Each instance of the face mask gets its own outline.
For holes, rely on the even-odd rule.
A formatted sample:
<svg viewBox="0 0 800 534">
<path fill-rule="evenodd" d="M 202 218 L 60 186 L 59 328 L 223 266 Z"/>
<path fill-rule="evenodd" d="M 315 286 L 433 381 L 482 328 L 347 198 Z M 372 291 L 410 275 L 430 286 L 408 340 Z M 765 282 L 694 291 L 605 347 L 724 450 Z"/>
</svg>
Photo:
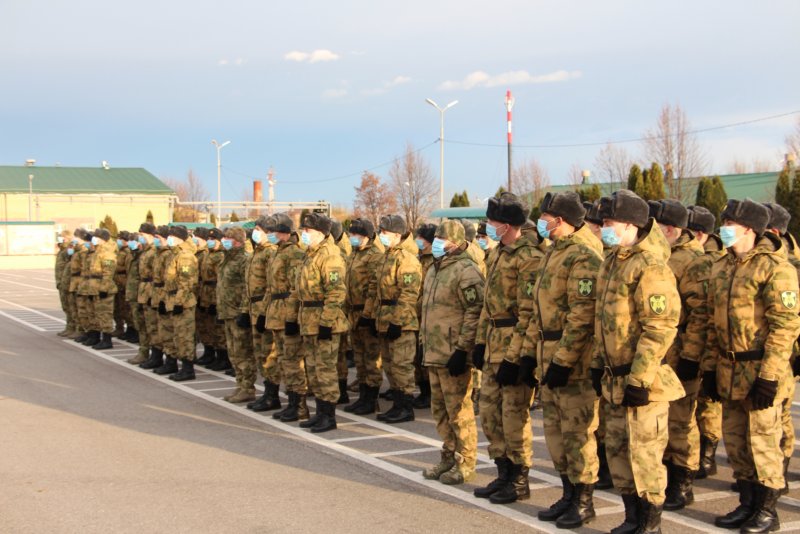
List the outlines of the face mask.
<svg viewBox="0 0 800 534">
<path fill-rule="evenodd" d="M 254 229 L 252 235 L 252 240 L 257 244 L 261 243 L 263 237 L 263 233 L 259 230 L 258 229 Z"/>
<path fill-rule="evenodd" d="M 216 247 L 217 243 L 217 241 L 213 239 L 209 239 L 207 242 L 207 245 L 209 249 L 213 249 Z"/>
<path fill-rule="evenodd" d="M 71 244 L 74 246 L 79 244 L 78 240 L 74 238 L 71 240 Z"/>
<path fill-rule="evenodd" d="M 194 244 L 197 246 L 199 246 L 199 239 L 195 237 L 192 238 Z"/>
<path fill-rule="evenodd" d="M 445 247 L 445 241 L 439 238 L 435 238 L 432 244 L 432 254 L 434 258 L 438 258 L 442 257 L 446 254 Z"/>
<path fill-rule="evenodd" d="M 154 238 L 153 243 L 156 249 L 160 248 L 161 244 L 160 238 L 156 238 L 158 237 Z"/>
<path fill-rule="evenodd" d="M 117 239 L 116 241 L 118 248 L 119 249 L 121 249 L 125 247 L 124 243 L 121 239 Z"/>
<path fill-rule="evenodd" d="M 301 241 L 306 247 L 311 246 L 312 242 L 312 240 L 311 235 L 307 232 L 303 231 L 301 234 Z"/>
<path fill-rule="evenodd" d="M 139 248 L 140 244 L 136 241 L 129 241 L 128 244 L 128 248 L 132 251 L 134 251 Z"/>
<path fill-rule="evenodd" d="M 486 228 L 487 232 L 487 236 L 494 241 L 500 241 L 500 240 L 502 236 L 498 235 L 497 230 L 497 228 L 490 224 L 487 224 Z"/>
<path fill-rule="evenodd" d="M 612 247 L 620 244 L 621 239 L 616 233 L 613 227 L 606 227 L 604 226 L 601 231 L 601 238 L 602 242 L 608 246 Z"/>
<path fill-rule="evenodd" d="M 91 242 L 84 242 L 83 244 L 87 250 L 90 249 L 91 245 Z"/>
<path fill-rule="evenodd" d="M 145 237 L 143 236 L 139 236 L 138 238 L 138 242 L 143 246 L 147 244 L 147 241 Z"/>
<path fill-rule="evenodd" d="M 64 238 L 61 236 L 57 236 L 57 243 L 59 244 L 63 244 L 64 242 Z"/>
<path fill-rule="evenodd" d="M 739 239 L 736 235 L 736 228 L 732 226 L 720 226 L 720 238 L 724 247 L 729 248 L 733 246 Z"/>
<path fill-rule="evenodd" d="M 485 251 L 488 250 L 488 244 L 487 240 L 483 238 L 480 238 L 476 240 L 480 248 Z"/>
<path fill-rule="evenodd" d="M 387 248 L 391 246 L 391 242 L 390 237 L 384 234 L 380 234 L 379 237 L 380 242 Z"/>
<path fill-rule="evenodd" d="M 267 235 L 267 239 L 269 243 L 273 245 L 277 245 L 279 242 L 279 240 L 275 233 L 268 233 Z"/>
<path fill-rule="evenodd" d="M 97 237 L 92 237 L 91 240 L 91 244 L 95 245 L 93 246 L 98 246 L 100 243 L 100 239 Z"/>
<path fill-rule="evenodd" d="M 223 238 L 221 242 L 224 249 L 230 251 L 233 247 L 233 242 L 232 240 L 227 238 Z"/>
<path fill-rule="evenodd" d="M 68 256 L 72 256 L 74 253 L 75 252 L 74 249 L 70 248 L 67 249 Z"/>
<path fill-rule="evenodd" d="M 362 243 L 362 239 L 358 237 L 352 236 L 351 235 L 349 239 L 352 247 L 358 248 L 360 247 Z"/>
<path fill-rule="evenodd" d="M 550 238 L 551 231 L 547 229 L 549 222 L 541 218 L 537 220 L 537 230 L 541 237 L 545 239 Z"/>
<path fill-rule="evenodd" d="M 425 242 L 422 239 L 418 238 L 414 240 L 417 246 L 420 251 L 424 250 L 425 246 Z"/>
<path fill-rule="evenodd" d="M 169 247 L 173 247 L 177 244 L 176 243 L 174 239 L 173 236 L 168 236 L 167 239 L 167 246 Z"/>
</svg>

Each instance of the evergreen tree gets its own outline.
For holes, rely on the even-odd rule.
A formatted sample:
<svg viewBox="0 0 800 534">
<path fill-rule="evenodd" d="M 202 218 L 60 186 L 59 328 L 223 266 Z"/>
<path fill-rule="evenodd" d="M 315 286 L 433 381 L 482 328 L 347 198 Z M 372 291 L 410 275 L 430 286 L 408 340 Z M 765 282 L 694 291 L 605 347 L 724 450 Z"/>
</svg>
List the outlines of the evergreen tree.
<svg viewBox="0 0 800 534">
<path fill-rule="evenodd" d="M 504 186 L 500 186 L 495 194 L 496 197 L 499 197 L 502 193 L 507 192 L 506 188 Z"/>
<path fill-rule="evenodd" d="M 217 214 L 211 213 L 210 218 L 210 223 L 215 227 L 217 227 L 218 221 L 216 215 Z"/>
<path fill-rule="evenodd" d="M 709 211 L 715 215 L 717 221 L 717 225 L 721 224 L 720 216 L 727 203 L 727 195 L 725 191 L 723 183 L 719 177 L 715 176 L 714 178 L 702 177 L 698 185 L 695 202 L 695 205 L 706 207 Z"/>
<path fill-rule="evenodd" d="M 646 170 L 643 174 L 643 179 L 644 185 L 641 197 L 646 200 L 660 200 L 665 198 L 664 185 L 664 175 L 661 167 L 658 163 L 653 162 L 650 169 Z"/>
<path fill-rule="evenodd" d="M 602 195 L 601 190 L 598 184 L 592 184 L 580 188 L 576 191 L 579 195 L 582 201 L 593 202 L 599 199 Z"/>
<path fill-rule="evenodd" d="M 118 229 L 116 223 L 110 215 L 106 215 L 104 219 L 99 223 L 99 227 L 102 228 L 107 229 L 111 235 L 111 237 L 115 240 L 118 234 Z"/>
<path fill-rule="evenodd" d="M 791 186 L 790 171 L 788 166 L 784 166 L 778 178 L 775 191 L 775 202 L 788 210 L 790 202 Z"/>
<path fill-rule="evenodd" d="M 643 174 L 641 168 L 637 164 L 633 164 L 630 169 L 628 178 L 627 189 L 635 193 L 640 196 L 643 196 L 644 192 L 644 179 Z"/>
<path fill-rule="evenodd" d="M 154 224 L 154 219 L 153 214 L 151 210 L 148 210 L 146 217 L 146 222 L 151 223 L 149 224 Z"/>
<path fill-rule="evenodd" d="M 789 205 L 784 207 L 789 211 L 791 218 L 788 229 L 789 233 L 795 236 L 800 235 L 800 174 L 797 173 L 790 170 L 789 173 L 792 183 L 792 187 L 789 198 Z"/>
<path fill-rule="evenodd" d="M 462 193 L 455 193 L 452 198 L 450 202 L 450 207 L 469 207 L 469 203 L 468 196 L 466 190 Z"/>
<path fill-rule="evenodd" d="M 240 219 L 235 211 L 232 211 L 230 217 L 230 222 L 239 222 L 240 220 Z"/>
</svg>

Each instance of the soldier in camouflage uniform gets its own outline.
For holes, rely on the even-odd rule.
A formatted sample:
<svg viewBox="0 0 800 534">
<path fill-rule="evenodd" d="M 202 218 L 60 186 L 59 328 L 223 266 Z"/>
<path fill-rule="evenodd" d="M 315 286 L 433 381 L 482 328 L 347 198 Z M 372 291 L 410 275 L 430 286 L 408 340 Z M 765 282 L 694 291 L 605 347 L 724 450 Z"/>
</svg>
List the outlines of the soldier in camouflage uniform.
<svg viewBox="0 0 800 534">
<path fill-rule="evenodd" d="M 467 219 L 461 219 L 460 221 L 464 228 L 465 234 L 465 238 L 467 245 L 467 254 L 471 257 L 478 267 L 481 273 L 485 276 L 486 274 L 486 254 L 480 245 L 476 243 L 477 231 L 476 225 L 471 221 Z"/>
<path fill-rule="evenodd" d="M 337 362 L 338 383 L 340 394 L 336 404 L 346 404 L 350 402 L 347 388 L 348 368 L 350 365 L 354 365 L 354 359 L 352 347 L 348 332 L 341 337 Z M 331 238 L 339 249 L 347 269 L 352 256 L 352 246 L 343 228 L 342 223 L 335 219 L 331 219 L 332 223 L 331 230 Z"/>
<path fill-rule="evenodd" d="M 383 378 L 379 339 L 373 333 L 376 319 L 365 316 L 366 304 L 370 287 L 375 287 L 377 280 L 377 274 L 385 256 L 385 248 L 376 236 L 373 223 L 366 218 L 352 220 L 350 227 L 350 239 L 353 250 L 352 259 L 348 267 L 346 283 L 347 291 L 347 309 L 351 330 L 350 334 L 354 353 L 354 358 L 359 389 L 359 397 L 357 401 L 345 407 L 344 411 L 360 415 L 372 414 L 377 410 L 378 394 Z"/>
<path fill-rule="evenodd" d="M 136 334 L 135 339 L 139 344 L 137 356 L 127 360 L 127 364 L 138 365 L 147 361 L 149 356 L 149 339 L 145 322 L 143 308 L 138 302 L 139 290 L 141 284 L 140 263 L 144 248 L 142 244 L 138 233 L 129 233 L 128 246 L 131 253 L 127 256 L 125 298 L 131 313 L 131 327 Z"/>
<path fill-rule="evenodd" d="M 198 281 L 195 292 L 197 302 L 195 314 L 195 326 L 197 339 L 203 345 L 203 354 L 195 361 L 195 365 L 207 365 L 214 361 L 214 344 L 209 339 L 214 335 L 213 331 L 215 319 L 208 314 L 208 304 L 215 300 L 215 288 L 210 291 L 205 286 L 203 279 L 204 274 L 208 268 L 210 252 L 208 247 L 209 229 L 204 227 L 196 227 L 192 233 L 192 239 L 197 249 L 195 255 L 198 262 Z"/>
<path fill-rule="evenodd" d="M 708 333 L 707 351 L 702 362 L 704 390 L 709 397 L 723 399 L 723 434 L 729 461 L 738 484 L 741 505 L 727 515 L 715 518 L 715 525 L 724 528 L 740 528 L 740 532 L 767 532 L 780 528 L 776 505 L 785 483 L 783 473 L 784 456 L 780 446 L 781 435 L 775 431 L 780 422 L 783 398 L 787 395 L 792 375 L 789 363 L 792 347 L 800 332 L 800 318 L 798 314 L 798 280 L 796 270 L 788 263 L 781 238 L 765 231 L 771 217 L 767 208 L 746 198 L 742 201 L 730 200 L 721 216 L 723 223 L 719 233 L 728 253 L 714 260 L 708 293 L 709 307 L 713 310 L 712 325 Z"/>
<path fill-rule="evenodd" d="M 709 313 L 706 292 L 711 270 L 711 261 L 700 244 L 688 228 L 689 211 L 676 200 L 648 201 L 651 216 L 656 220 L 671 248 L 668 264 L 676 278 L 678 291 L 681 299 L 681 308 L 677 336 L 667 355 L 667 359 L 679 378 L 686 393 L 684 397 L 670 402 L 668 440 L 664 456 L 668 478 L 664 510 L 679 510 L 692 503 L 694 499 L 692 486 L 695 472 L 699 469 L 700 449 L 700 438 L 695 415 L 700 383 L 699 377 L 700 363 L 705 347 Z"/>
<path fill-rule="evenodd" d="M 74 249 L 71 242 L 72 238 L 72 232 L 64 229 L 57 237 L 58 251 L 56 255 L 54 273 L 56 285 L 59 295 L 62 309 L 66 315 L 65 329 L 57 334 L 60 337 L 69 337 L 75 332 L 74 317 L 70 314 L 69 299 L 69 283 L 71 271 L 67 268 L 74 253 Z M 65 277 L 65 271 L 70 273 Z"/>
<path fill-rule="evenodd" d="M 335 408 L 339 394 L 337 365 L 339 345 L 342 335 L 348 331 L 349 325 L 344 310 L 346 295 L 345 281 L 346 267 L 341 254 L 330 235 L 331 220 L 323 214 L 312 213 L 305 216 L 301 226 L 301 239 L 307 246 L 306 255 L 297 275 L 296 284 L 287 304 L 285 331 L 286 336 L 299 334 L 303 337 L 301 349 L 303 353 L 310 388 L 314 391 L 317 409 L 315 415 L 299 425 L 303 428 L 308 428 L 315 433 L 336 429 Z"/>
<path fill-rule="evenodd" d="M 224 249 L 222 244 L 223 234 L 219 228 L 213 228 L 209 231 L 206 245 L 209 251 L 208 261 L 203 264 L 201 276 L 202 285 L 201 302 L 205 310 L 206 317 L 203 323 L 208 330 L 203 335 L 201 341 L 210 345 L 209 357 L 198 361 L 201 365 L 205 365 L 209 370 L 224 371 L 231 369 L 227 346 L 224 321 L 217 316 L 217 290 L 220 267 L 225 257 Z"/>
<path fill-rule="evenodd" d="M 528 475 L 532 460 L 532 434 L 530 421 L 531 385 L 520 380 L 520 361 L 522 347 L 533 309 L 533 291 L 539 266 L 543 257 L 536 232 L 523 234 L 522 227 L 526 221 L 527 209 L 517 197 L 509 192 L 490 199 L 487 210 L 487 233 L 490 239 L 501 242 L 492 252 L 487 263 L 488 273 L 482 310 L 472 356 L 474 365 L 482 371 L 480 410 L 482 428 L 489 441 L 489 455 L 497 466 L 498 476 L 487 487 L 474 489 L 474 496 L 481 498 L 489 498 L 492 503 L 502 504 L 527 499 L 530 495 Z"/>
<path fill-rule="evenodd" d="M 92 243 L 93 233 L 85 230 L 82 236 L 83 241 L 82 246 L 83 250 L 80 259 L 79 281 L 76 288 L 77 300 L 76 298 L 79 321 L 81 328 L 84 333 L 75 340 L 83 345 L 90 346 L 99 342 L 99 332 L 94 332 L 93 317 L 89 291 L 89 274 L 91 261 L 95 253 L 95 249 Z"/>
<path fill-rule="evenodd" d="M 489 238 L 486 233 L 486 221 L 481 221 L 477 229 L 475 242 L 483 254 L 481 261 L 479 264 L 482 274 L 487 275 L 487 265 L 490 252 L 497 246 L 497 242 Z M 472 397 L 475 414 L 479 414 L 479 407 L 480 389 L 482 378 L 482 371 L 473 365 L 472 369 L 473 391 Z"/>
<path fill-rule="evenodd" d="M 423 291 L 420 339 L 424 348 L 424 366 L 429 374 L 432 393 L 431 412 L 443 444 L 440 463 L 423 471 L 425 479 L 438 480 L 446 485 L 461 484 L 474 478 L 477 453 L 477 430 L 471 397 L 472 383 L 471 367 L 467 357 L 473 347 L 478 321 L 483 304 L 484 278 L 466 251 L 467 247 L 462 226 L 458 220 L 447 220 L 438 227 L 433 242 L 434 263 L 426 277 Z"/>
<path fill-rule="evenodd" d="M 418 257 L 421 267 L 421 273 L 422 279 L 420 287 L 424 287 L 425 277 L 434 261 L 431 248 L 437 228 L 435 224 L 423 224 L 415 231 L 415 242 L 419 250 Z M 413 407 L 419 409 L 431 408 L 431 385 L 427 371 L 422 367 L 423 357 L 423 349 L 422 340 L 418 338 L 416 354 L 414 359 L 415 377 L 415 383 L 419 386 L 420 394 L 413 400 Z M 417 309 L 418 317 L 421 318 L 422 296 L 422 292 L 420 292 L 418 300 Z"/>
<path fill-rule="evenodd" d="M 77 228 L 74 232 L 72 243 L 74 252 L 70 260 L 70 277 L 69 290 L 70 296 L 69 303 L 74 317 L 76 332 L 70 338 L 80 343 L 86 340 L 88 336 L 88 327 L 84 321 L 83 308 L 83 302 L 84 298 L 81 292 L 83 285 L 83 269 L 86 255 L 88 254 L 87 240 L 91 238 L 83 228 Z"/>
<path fill-rule="evenodd" d="M 625 508 L 625 522 L 613 532 L 660 532 L 662 506 L 665 498 L 666 470 L 661 460 L 667 444 L 669 402 L 682 397 L 685 393 L 678 378 L 665 359 L 666 353 L 676 337 L 681 305 L 674 275 L 667 264 L 670 248 L 658 225 L 650 217 L 647 203 L 629 190 L 621 190 L 601 200 L 600 215 L 604 219 L 603 241 L 614 248 L 603 264 L 598 277 L 594 359 L 591 367 L 592 381 L 598 395 L 602 394 L 606 400 L 606 452 L 615 487 L 621 491 Z"/>
<path fill-rule="evenodd" d="M 174 320 L 166 305 L 168 300 L 165 278 L 168 266 L 172 260 L 173 251 L 168 244 L 169 226 L 162 225 L 157 228 L 154 241 L 157 251 L 153 266 L 153 287 L 151 297 L 151 304 L 157 312 L 157 343 L 165 357 L 163 365 L 154 369 L 154 373 L 161 375 L 169 375 L 178 372 L 177 360 L 174 356 L 175 351 L 174 338 Z"/>
<path fill-rule="evenodd" d="M 547 509 L 539 512 L 538 519 L 545 521 L 555 521 L 558 528 L 578 528 L 595 517 L 592 496 L 599 466 L 595 434 L 598 423 L 598 399 L 592 387 L 589 371 L 592 355 L 592 337 L 595 315 L 596 279 L 602 260 L 602 244 L 584 223 L 585 210 L 577 193 L 565 192 L 545 195 L 540 207 L 541 216 L 537 223 L 538 234 L 554 242 L 542 261 L 533 291 L 533 319 L 530 323 L 522 350 L 521 371 L 522 381 L 534 384 L 534 371 L 540 378 L 545 439 L 555 468 L 561 477 L 563 489 L 561 498 Z"/>
<path fill-rule="evenodd" d="M 140 225 L 139 230 L 140 242 L 142 246 L 142 251 L 139 260 L 139 273 L 140 281 L 137 300 L 144 319 L 144 335 L 140 334 L 140 345 L 145 342 L 149 350 L 149 357 L 147 361 L 139 364 L 140 369 L 155 369 L 163 365 L 163 353 L 158 337 L 158 318 L 157 301 L 155 308 L 152 304 L 154 293 L 154 273 L 157 251 L 156 227 L 152 224 L 145 222 Z"/>
<path fill-rule="evenodd" d="M 99 335 L 97 343 L 90 346 L 97 350 L 101 350 L 113 348 L 112 340 L 114 304 L 117 286 L 114 280 L 114 275 L 116 271 L 117 245 L 112 239 L 108 230 L 100 228 L 93 233 L 92 244 L 96 248 L 90 259 L 87 286 L 87 293 L 90 305 L 90 313 L 93 319 L 93 331 Z"/>
<path fill-rule="evenodd" d="M 117 288 L 114 305 L 114 320 L 116 327 L 111 336 L 123 339 L 127 339 L 130 334 L 131 322 L 130 311 L 125 298 L 127 273 L 126 268 L 129 256 L 131 252 L 127 245 L 129 238 L 129 233 L 124 230 L 119 232 L 116 240 L 117 258 L 117 266 L 114 278 Z"/>
</svg>

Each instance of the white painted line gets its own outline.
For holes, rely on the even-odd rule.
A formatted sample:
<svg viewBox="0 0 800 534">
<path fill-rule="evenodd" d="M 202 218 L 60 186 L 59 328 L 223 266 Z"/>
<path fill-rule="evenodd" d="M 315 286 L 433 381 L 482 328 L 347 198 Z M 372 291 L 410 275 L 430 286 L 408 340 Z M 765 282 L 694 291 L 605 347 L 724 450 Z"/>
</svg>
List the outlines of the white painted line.
<svg viewBox="0 0 800 534">
<path fill-rule="evenodd" d="M 423 448 L 409 449 L 397 451 L 384 452 L 372 453 L 368 454 L 374 458 L 390 457 L 402 455 L 414 454 L 441 450 L 441 447 L 425 447 Z"/>
<path fill-rule="evenodd" d="M 229 390 L 235 389 L 235 384 L 234 386 L 233 384 L 226 387 L 219 388 L 203 389 L 197 389 L 193 391 L 201 392 L 205 393 L 206 392 L 218 391 Z"/>
<path fill-rule="evenodd" d="M 11 305 L 21 309 L 23 309 L 38 315 L 51 319 L 65 325 L 65 320 L 61 319 L 45 313 L 39 311 L 13 302 L 2 299 L 0 299 L 0 303 L 3 303 Z"/>
<path fill-rule="evenodd" d="M 0 311 L 0 316 L 2 316 L 38 331 L 43 332 L 45 331 L 45 329 L 32 324 L 26 321 L 17 318 L 13 316 L 2 311 Z"/>
<path fill-rule="evenodd" d="M 42 291 L 46 291 L 56 293 L 58 292 L 58 290 L 41 287 L 24 283 L 7 280 L 0 279 L 0 283 L 5 283 L 28 287 L 36 289 Z"/>
<path fill-rule="evenodd" d="M 197 380 L 191 381 L 191 384 L 186 384 L 188 385 L 192 385 L 206 383 L 218 383 L 221 381 L 218 379 L 214 379 L 212 380 Z"/>
<path fill-rule="evenodd" d="M 379 434 L 381 435 L 358 436 L 356 437 L 342 438 L 331 440 L 337 443 L 342 443 L 359 441 L 363 441 L 375 439 L 390 438 L 395 438 L 400 436 L 394 434 Z M 337 424 L 337 427 L 342 426 Z"/>
</svg>

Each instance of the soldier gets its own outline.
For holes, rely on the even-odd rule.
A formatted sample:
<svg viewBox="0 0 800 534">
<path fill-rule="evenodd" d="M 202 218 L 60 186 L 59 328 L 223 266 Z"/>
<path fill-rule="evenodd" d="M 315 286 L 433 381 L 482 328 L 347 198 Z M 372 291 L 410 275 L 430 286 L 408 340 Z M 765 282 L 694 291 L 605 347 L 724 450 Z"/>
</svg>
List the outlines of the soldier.
<svg viewBox="0 0 800 534">
<path fill-rule="evenodd" d="M 775 431 L 781 417 L 782 400 L 787 394 L 792 379 L 789 363 L 792 347 L 800 332 L 797 301 L 798 285 L 797 273 L 787 260 L 780 237 L 766 231 L 770 216 L 767 208 L 746 198 L 742 201 L 730 200 L 722 214 L 721 239 L 728 253 L 714 260 L 708 292 L 709 306 L 713 312 L 706 353 L 702 363 L 704 390 L 709 397 L 723 400 L 722 429 L 729 461 L 738 484 L 740 505 L 727 515 L 715 518 L 715 525 L 724 528 L 740 528 L 741 532 L 769 532 L 780 528 L 776 504 L 784 484 L 783 467 L 784 456 Z"/>
<path fill-rule="evenodd" d="M 114 278 L 117 288 L 114 305 L 114 320 L 116 327 L 111 336 L 126 340 L 132 334 L 130 313 L 125 296 L 127 283 L 127 273 L 126 268 L 131 251 L 127 245 L 129 238 L 129 233 L 124 230 L 119 232 L 116 241 L 117 259 L 117 266 Z"/>
<path fill-rule="evenodd" d="M 365 315 L 376 319 L 376 331 L 381 339 L 381 349 L 382 361 L 392 394 L 393 404 L 391 409 L 377 416 L 378 420 L 393 424 L 414 420 L 414 360 L 417 353 L 417 333 L 419 325 L 417 307 L 421 281 L 421 267 L 417 256 L 419 250 L 406 226 L 405 220 L 400 215 L 388 215 L 381 218 L 379 239 L 387 250 L 377 276 L 375 288 L 371 288 Z"/>
<path fill-rule="evenodd" d="M 530 422 L 530 410 L 532 395 L 530 384 L 520 381 L 520 354 L 533 309 L 532 294 L 539 265 L 543 255 L 538 248 L 538 238 L 530 233 L 523 234 L 522 227 L 526 221 L 527 208 L 513 193 L 504 193 L 498 197 L 490 198 L 487 210 L 487 236 L 500 243 L 492 252 L 487 263 L 488 272 L 483 306 L 472 356 L 474 365 L 482 371 L 480 410 L 482 428 L 489 441 L 489 455 L 497 466 L 498 477 L 485 487 L 474 489 L 474 496 L 481 498 L 489 498 L 492 503 L 501 504 L 530 498 L 528 475 L 532 460 L 532 434 Z"/>
<path fill-rule="evenodd" d="M 75 331 L 74 319 L 71 315 L 69 307 L 69 284 L 71 273 L 68 267 L 74 251 L 72 247 L 72 232 L 64 229 L 57 237 L 57 241 L 58 251 L 56 255 L 54 274 L 57 289 L 59 294 L 62 310 L 64 311 L 66 319 L 65 324 L 65 329 L 57 334 L 60 337 L 70 337 Z M 65 272 L 68 273 L 65 279 Z"/>
<path fill-rule="evenodd" d="M 591 370 L 593 385 L 597 393 L 606 398 L 606 451 L 614 485 L 621 492 L 625 509 L 625 522 L 612 532 L 660 532 L 662 506 L 665 498 L 666 470 L 662 461 L 668 438 L 667 426 L 669 402 L 682 397 L 685 393 L 676 375 L 664 358 L 676 335 L 681 306 L 674 275 L 667 264 L 670 248 L 660 229 L 650 217 L 647 203 L 631 191 L 621 190 L 601 200 L 600 215 L 604 219 L 603 241 L 614 248 L 602 265 L 598 278 L 594 357 Z"/>
<path fill-rule="evenodd" d="M 198 280 L 198 262 L 196 256 L 196 246 L 189 236 L 187 227 L 180 225 L 170 227 L 167 243 L 172 252 L 164 274 L 165 306 L 172 319 L 174 332 L 173 343 L 174 351 L 171 356 L 182 362 L 180 370 L 169 375 L 169 379 L 177 382 L 195 379 L 194 362 L 196 355 L 195 320 L 196 302 L 196 288 Z"/>
<path fill-rule="evenodd" d="M 195 365 L 206 365 L 214 361 L 214 344 L 211 339 L 214 334 L 214 328 L 215 318 L 208 314 L 208 305 L 215 300 L 215 288 L 207 288 L 203 278 L 208 266 L 210 252 L 208 247 L 209 229 L 204 227 L 196 227 L 192 233 L 192 240 L 196 247 L 196 256 L 198 263 L 198 280 L 196 288 L 196 295 L 197 303 L 195 313 L 195 326 L 197 338 L 203 347 L 203 354 L 195 361 Z"/>
<path fill-rule="evenodd" d="M 83 243 L 83 250 L 80 259 L 80 277 L 77 287 L 77 306 L 79 321 L 82 331 L 85 333 L 77 338 L 76 341 L 86 346 L 94 345 L 100 341 L 100 333 L 94 330 L 94 325 L 93 306 L 90 297 L 89 287 L 90 283 L 90 271 L 91 261 L 94 257 L 95 249 L 92 243 L 93 236 L 92 232 L 84 231 L 82 235 Z"/>
<path fill-rule="evenodd" d="M 474 223 L 467 219 L 461 219 L 460 221 L 465 231 L 465 238 L 467 245 L 467 253 L 473 260 L 477 264 L 480 271 L 485 277 L 486 271 L 486 267 L 485 263 L 486 255 L 483 249 L 476 243 L 477 229 Z"/>
<path fill-rule="evenodd" d="M 68 292 L 69 290 L 69 302 L 70 312 L 73 317 L 74 327 L 75 332 L 69 338 L 78 342 L 85 340 L 88 335 L 85 325 L 82 320 L 81 309 L 83 297 L 78 293 L 82 283 L 81 271 L 87 250 L 84 244 L 86 232 L 83 228 L 76 228 L 73 234 L 72 245 L 73 253 L 70 258 L 69 265 L 70 278 Z"/>
<path fill-rule="evenodd" d="M 348 333 L 341 337 L 337 365 L 338 383 L 340 394 L 336 404 L 346 404 L 350 402 L 347 388 L 348 368 L 354 365 L 354 358 Z M 342 223 L 335 219 L 331 219 L 331 237 L 339 249 L 346 266 L 348 266 L 352 255 L 352 246 L 343 229 Z"/>
<path fill-rule="evenodd" d="M 598 400 L 592 385 L 589 370 L 592 357 L 592 336 L 595 314 L 596 280 L 602 260 L 602 245 L 584 222 L 585 210 L 576 192 L 546 194 L 540 206 L 541 218 L 536 222 L 539 235 L 554 242 L 542 261 L 533 291 L 533 319 L 529 325 L 522 351 L 521 368 L 522 381 L 534 384 L 534 367 L 542 383 L 541 398 L 546 442 L 555 468 L 561 477 L 563 489 L 562 497 L 548 509 L 538 512 L 538 519 L 545 521 L 555 521 L 558 528 L 578 528 L 595 517 L 592 496 L 599 466 L 595 433 L 598 423 Z"/>
<path fill-rule="evenodd" d="M 317 411 L 314 416 L 300 423 L 300 428 L 308 428 L 315 433 L 325 432 L 336 428 L 335 407 L 339 395 L 337 365 L 339 345 L 342 334 L 346 333 L 349 325 L 344 310 L 346 295 L 345 281 L 346 269 L 342 255 L 330 236 L 331 220 L 323 214 L 313 213 L 304 216 L 301 227 L 301 239 L 307 247 L 304 260 L 297 274 L 296 285 L 289 299 L 285 327 L 286 336 L 302 334 L 302 351 L 304 358 L 309 384 L 315 395 Z"/>
<path fill-rule="evenodd" d="M 367 316 L 365 312 L 370 287 L 375 287 L 377 283 L 377 274 L 383 262 L 385 251 L 383 244 L 376 237 L 373 223 L 366 218 L 352 220 L 349 231 L 353 254 L 348 269 L 346 283 L 348 316 L 351 327 L 351 336 L 359 390 L 359 399 L 343 409 L 347 412 L 362 416 L 377 412 L 378 394 L 383 378 L 379 339 L 374 335 L 375 319 Z"/>
<path fill-rule="evenodd" d="M 165 290 L 167 269 L 172 260 L 173 251 L 168 242 L 170 227 L 166 225 L 162 225 L 157 228 L 154 243 L 157 250 L 153 265 L 153 287 L 151 297 L 151 305 L 157 312 L 157 344 L 165 357 L 162 365 L 152 371 L 159 375 L 171 375 L 178 371 L 177 359 L 175 358 L 174 319 L 167 307 L 168 296 Z"/>
<path fill-rule="evenodd" d="M 153 307 L 154 287 L 154 272 L 158 247 L 155 243 L 160 243 L 155 236 L 156 229 L 153 224 L 144 221 L 139 228 L 139 241 L 142 247 L 142 251 L 139 260 L 139 276 L 140 280 L 137 299 L 144 322 L 144 329 L 140 333 L 140 348 L 146 348 L 149 353 L 149 358 L 138 366 L 143 369 L 157 369 L 163 365 L 163 353 L 158 336 L 158 318 L 157 301 Z"/>
<path fill-rule="evenodd" d="M 423 471 L 425 479 L 437 480 L 448 485 L 461 484 L 474 479 L 477 454 L 477 431 L 471 397 L 472 381 L 471 367 L 466 358 L 473 348 L 477 325 L 483 303 L 484 278 L 468 253 L 462 225 L 457 220 L 446 220 L 438 227 L 432 246 L 432 255 L 436 258 L 425 279 L 423 292 L 420 337 L 424 350 L 424 366 L 429 374 L 432 394 L 431 411 L 439 434 L 443 441 L 440 463 Z"/>
<path fill-rule="evenodd" d="M 415 242 L 419 251 L 418 257 L 421 267 L 421 273 L 422 279 L 420 287 L 424 287 L 424 283 L 425 277 L 430 267 L 434 262 L 434 257 L 432 254 L 432 245 L 437 227 L 433 224 L 423 224 L 415 231 Z M 418 336 L 416 352 L 414 360 L 415 376 L 415 382 L 418 386 L 420 390 L 420 394 L 413 400 L 413 407 L 419 409 L 431 408 L 431 385 L 427 371 L 422 367 L 423 355 L 423 347 L 421 339 Z M 418 317 L 421 318 L 422 294 L 420 290 L 417 306 Z"/>
<path fill-rule="evenodd" d="M 487 275 L 487 264 L 490 253 L 497 245 L 497 242 L 487 237 L 486 230 L 486 221 L 481 221 L 477 227 L 476 236 L 476 243 L 481 250 L 483 254 L 481 265 L 481 270 L 482 274 Z M 475 414 L 479 414 L 479 407 L 480 389 L 482 378 L 482 374 L 480 369 L 473 366 L 472 369 L 473 391 L 472 397 Z"/>
<path fill-rule="evenodd" d="M 225 251 L 222 244 L 223 232 L 217 228 L 211 228 L 209 232 L 207 244 L 209 251 L 208 261 L 202 275 L 203 285 L 203 300 L 208 318 L 207 325 L 211 325 L 208 339 L 214 349 L 213 358 L 203 364 L 209 369 L 217 371 L 227 371 L 232 368 L 228 353 L 224 320 L 218 317 L 217 306 L 217 296 L 220 267 L 225 257 Z"/>
<path fill-rule="evenodd" d="M 132 333 L 128 340 L 139 344 L 137 355 L 126 362 L 136 365 L 147 361 L 149 354 L 149 342 L 144 321 L 143 311 L 138 302 L 139 288 L 141 281 L 139 265 L 143 247 L 139 240 L 139 233 L 129 233 L 128 237 L 127 246 L 130 252 L 126 259 L 127 263 L 125 269 L 127 273 L 125 291 L 125 298 L 130 311 L 130 327 Z"/>
<path fill-rule="evenodd" d="M 106 229 L 100 228 L 94 231 L 92 241 L 95 251 L 91 256 L 89 267 L 89 280 L 87 284 L 91 314 L 93 318 L 94 332 L 102 336 L 97 343 L 91 345 L 94 350 L 103 350 L 113 348 L 112 340 L 114 304 L 117 287 L 114 281 L 114 274 L 116 270 L 116 243 L 112 241 L 110 233 Z"/>
</svg>

